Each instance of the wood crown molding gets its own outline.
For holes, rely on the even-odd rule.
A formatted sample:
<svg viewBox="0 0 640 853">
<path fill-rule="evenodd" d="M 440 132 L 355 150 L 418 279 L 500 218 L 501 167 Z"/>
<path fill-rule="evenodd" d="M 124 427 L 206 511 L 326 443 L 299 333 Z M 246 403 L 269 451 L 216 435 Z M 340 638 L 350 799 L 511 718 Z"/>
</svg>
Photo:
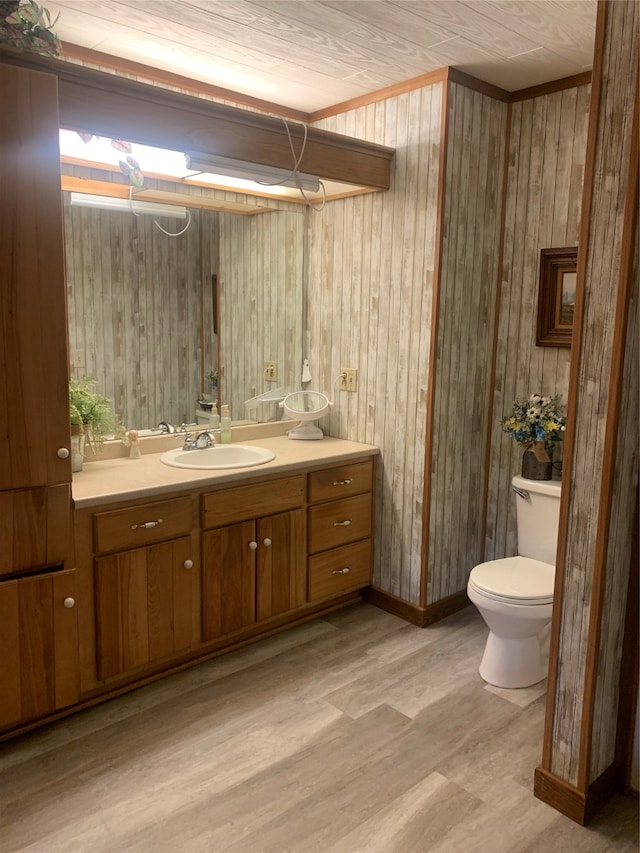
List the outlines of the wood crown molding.
<svg viewBox="0 0 640 853">
<path fill-rule="evenodd" d="M 152 82 L 179 89 L 188 94 L 234 102 L 264 113 L 273 113 L 305 123 L 310 121 L 310 114 L 306 112 L 247 95 L 212 84 L 164 70 L 71 43 L 62 42 L 62 59 L 77 63 L 90 64 L 103 68 L 109 68 L 120 74 L 129 74 Z"/>
<path fill-rule="evenodd" d="M 287 132 L 283 119 L 217 103 L 64 61 L 2 48 L 0 52 L 0 62 L 57 76 L 60 122 L 61 127 L 125 139 L 143 144 L 156 145 L 177 150 L 210 153 L 280 168 L 291 168 L 291 154 Z M 395 149 L 308 126 L 301 169 L 325 179 L 382 191 L 390 187 L 390 164 Z M 296 124 L 288 127 L 295 149 L 300 152 L 305 139 L 305 127 Z"/>
<path fill-rule="evenodd" d="M 263 113 L 275 114 L 305 123 L 315 123 L 329 117 L 337 115 L 449 79 L 461 85 L 507 103 L 526 100 L 577 86 L 590 84 L 591 78 L 590 71 L 513 92 L 508 91 L 474 77 L 454 67 L 442 67 L 375 91 L 310 113 L 254 97 L 219 86 L 71 43 L 62 42 L 62 58 L 71 63 L 89 64 L 110 69 L 117 74 L 133 75 L 153 83 L 176 88 L 195 96 L 230 101 Z"/>
</svg>

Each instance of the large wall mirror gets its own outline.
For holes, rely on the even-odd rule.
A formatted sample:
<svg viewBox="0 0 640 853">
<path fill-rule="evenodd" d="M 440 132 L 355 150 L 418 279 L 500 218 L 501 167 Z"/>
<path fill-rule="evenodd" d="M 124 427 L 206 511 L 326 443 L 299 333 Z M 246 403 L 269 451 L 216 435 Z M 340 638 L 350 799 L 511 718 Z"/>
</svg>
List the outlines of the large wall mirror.
<svg viewBox="0 0 640 853">
<path fill-rule="evenodd" d="M 233 420 L 270 420 L 279 416 L 277 404 L 245 405 L 258 395 L 298 388 L 302 357 L 302 335 L 305 211 L 269 210 L 253 215 L 241 215 L 191 208 L 191 224 L 183 234 L 172 238 L 156 227 L 152 216 L 136 216 L 132 213 L 71 206 L 69 193 L 64 192 L 64 202 L 71 374 L 95 376 L 99 390 L 111 399 L 126 428 L 151 429 L 163 421 L 178 424 L 195 422 L 197 402 L 208 391 L 207 373 L 219 369 L 219 402 L 230 404 Z M 182 231 L 183 220 L 157 219 L 167 231 Z M 265 362 L 275 362 L 276 371 L 265 375 Z"/>
</svg>

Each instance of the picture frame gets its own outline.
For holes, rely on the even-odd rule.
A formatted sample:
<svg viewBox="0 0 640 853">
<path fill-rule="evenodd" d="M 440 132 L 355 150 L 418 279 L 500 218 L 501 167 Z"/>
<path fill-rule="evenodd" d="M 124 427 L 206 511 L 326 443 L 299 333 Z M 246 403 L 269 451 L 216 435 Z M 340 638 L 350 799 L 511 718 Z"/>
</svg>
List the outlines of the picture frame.
<svg viewBox="0 0 640 853">
<path fill-rule="evenodd" d="M 577 258 L 578 248 L 572 247 L 542 249 L 540 256 L 540 271 L 536 339 L 536 345 L 541 346 L 571 347 L 572 339 L 573 314 L 575 302 Z"/>
</svg>

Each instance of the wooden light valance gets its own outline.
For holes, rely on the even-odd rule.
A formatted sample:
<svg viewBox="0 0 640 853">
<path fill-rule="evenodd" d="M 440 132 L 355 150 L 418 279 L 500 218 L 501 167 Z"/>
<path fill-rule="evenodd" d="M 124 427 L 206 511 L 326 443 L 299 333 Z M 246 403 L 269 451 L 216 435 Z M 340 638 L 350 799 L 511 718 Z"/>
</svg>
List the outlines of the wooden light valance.
<svg viewBox="0 0 640 853">
<path fill-rule="evenodd" d="M 0 47 L 0 62 L 21 66 L 55 75 L 58 81 L 59 115 L 62 128 L 119 138 L 138 143 L 172 149 L 197 151 L 287 169 L 292 167 L 292 156 L 284 120 L 274 117 L 213 102 L 131 80 L 61 60 Z M 349 183 L 376 190 L 388 190 L 390 183 L 390 164 L 395 149 L 308 126 L 306 143 L 300 170 L 328 180 Z M 289 121 L 288 126 L 296 153 L 301 151 L 304 139 L 304 126 Z"/>
</svg>

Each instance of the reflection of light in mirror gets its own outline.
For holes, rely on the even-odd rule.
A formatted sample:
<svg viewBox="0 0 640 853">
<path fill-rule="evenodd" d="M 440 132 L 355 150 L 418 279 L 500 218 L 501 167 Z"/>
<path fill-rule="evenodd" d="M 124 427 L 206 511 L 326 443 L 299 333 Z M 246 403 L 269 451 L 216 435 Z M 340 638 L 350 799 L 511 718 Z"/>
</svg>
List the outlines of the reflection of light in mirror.
<svg viewBox="0 0 640 853">
<path fill-rule="evenodd" d="M 196 175 L 192 174 L 184 180 L 188 183 L 192 181 L 199 183 L 244 190 L 261 195 L 271 195 L 285 197 L 291 196 L 299 199 L 300 194 L 297 188 L 289 188 L 281 186 L 267 186 L 248 180 L 232 177 L 207 173 L 199 173 Z M 308 193 L 313 197 L 315 193 Z"/>
<path fill-rule="evenodd" d="M 97 164 L 105 164 L 117 166 L 120 160 L 127 155 L 111 146 L 111 138 L 93 136 L 88 142 L 84 142 L 75 131 L 60 130 L 60 154 L 64 156 L 91 161 Z M 143 172 L 152 172 L 169 176 L 181 178 L 196 174 L 195 170 L 190 170 L 185 167 L 185 158 L 184 153 L 135 143 L 131 143 L 131 154 L 138 162 Z"/>
</svg>

